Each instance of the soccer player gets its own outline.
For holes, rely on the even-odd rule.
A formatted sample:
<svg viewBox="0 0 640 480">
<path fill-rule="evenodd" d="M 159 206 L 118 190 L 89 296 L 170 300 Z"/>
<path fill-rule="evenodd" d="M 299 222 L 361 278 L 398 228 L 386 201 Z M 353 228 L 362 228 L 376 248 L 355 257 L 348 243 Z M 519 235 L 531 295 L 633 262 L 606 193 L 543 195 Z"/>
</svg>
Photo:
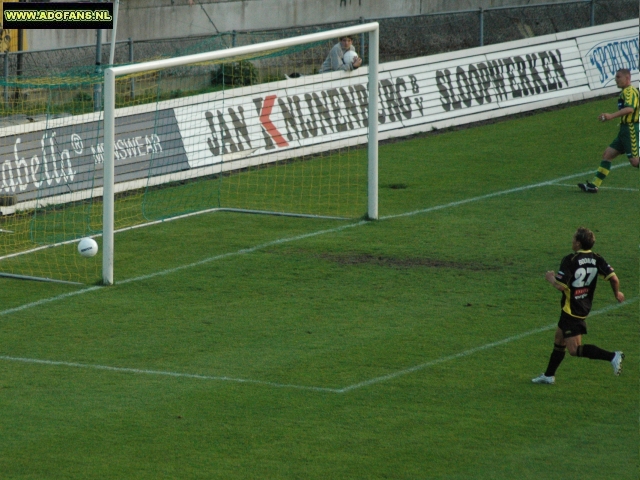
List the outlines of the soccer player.
<svg viewBox="0 0 640 480">
<path fill-rule="evenodd" d="M 615 76 L 616 85 L 622 90 L 618 98 L 618 111 L 614 113 L 601 113 L 598 118 L 602 123 L 616 118 L 620 118 L 619 134 L 610 145 L 605 149 L 601 163 L 593 179 L 589 182 L 577 184 L 581 190 L 588 193 L 597 193 L 602 182 L 609 173 L 613 159 L 622 153 L 626 154 L 632 166 L 638 168 L 640 163 L 638 143 L 639 137 L 639 90 L 631 85 L 631 74 L 629 69 L 619 69 Z"/>
<path fill-rule="evenodd" d="M 350 50 L 355 52 L 355 49 L 352 44 L 353 40 L 352 36 L 346 36 L 339 38 L 340 42 L 335 45 L 330 51 L 327 57 L 320 68 L 319 73 L 342 70 L 346 71 L 350 71 L 361 66 L 363 60 L 359 57 L 357 58 L 350 64 L 346 64 L 343 59 L 345 53 Z"/>
<path fill-rule="evenodd" d="M 531 380 L 535 384 L 554 384 L 556 371 L 565 356 L 565 348 L 573 356 L 583 357 L 611 362 L 615 376 L 621 373 L 621 365 L 624 355 L 621 351 L 611 352 L 590 344 L 582 344 L 582 335 L 587 333 L 586 319 L 591 309 L 598 276 L 602 275 L 610 284 L 614 295 L 619 303 L 625 300 L 624 294 L 619 290 L 619 281 L 613 269 L 602 256 L 590 251 L 595 242 L 595 235 L 588 228 L 580 227 L 573 236 L 572 248 L 575 253 L 563 257 L 558 274 L 551 271 L 546 272 L 545 278 L 555 288 L 564 293 L 561 302 L 562 310 L 555 334 L 554 347 L 546 371 L 541 375 Z"/>
</svg>

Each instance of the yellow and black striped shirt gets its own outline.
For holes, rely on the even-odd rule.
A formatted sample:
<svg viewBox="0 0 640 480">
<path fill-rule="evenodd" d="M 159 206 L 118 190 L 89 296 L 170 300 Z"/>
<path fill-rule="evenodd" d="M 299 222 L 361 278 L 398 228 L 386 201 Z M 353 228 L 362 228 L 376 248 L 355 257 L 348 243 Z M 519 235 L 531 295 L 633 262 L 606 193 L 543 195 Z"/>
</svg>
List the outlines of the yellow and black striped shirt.
<svg viewBox="0 0 640 480">
<path fill-rule="evenodd" d="M 618 110 L 629 107 L 631 107 L 635 110 L 633 112 L 620 118 L 620 124 L 631 124 L 638 123 L 639 117 L 639 90 L 632 85 L 629 85 L 622 90 L 618 98 Z"/>
</svg>

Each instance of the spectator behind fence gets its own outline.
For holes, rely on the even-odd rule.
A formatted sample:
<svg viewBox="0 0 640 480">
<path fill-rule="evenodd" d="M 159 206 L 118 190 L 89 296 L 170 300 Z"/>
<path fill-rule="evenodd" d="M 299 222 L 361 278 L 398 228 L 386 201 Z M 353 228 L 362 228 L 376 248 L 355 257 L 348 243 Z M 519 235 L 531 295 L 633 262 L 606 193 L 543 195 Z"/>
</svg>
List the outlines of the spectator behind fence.
<svg viewBox="0 0 640 480">
<path fill-rule="evenodd" d="M 344 54 L 348 51 L 356 51 L 352 44 L 353 40 L 352 36 L 345 36 L 340 38 L 340 42 L 335 45 L 330 51 L 328 56 L 322 65 L 319 71 L 320 73 L 343 70 L 344 71 L 351 71 L 361 66 L 363 60 L 359 57 L 354 59 L 353 63 L 344 63 Z"/>
</svg>

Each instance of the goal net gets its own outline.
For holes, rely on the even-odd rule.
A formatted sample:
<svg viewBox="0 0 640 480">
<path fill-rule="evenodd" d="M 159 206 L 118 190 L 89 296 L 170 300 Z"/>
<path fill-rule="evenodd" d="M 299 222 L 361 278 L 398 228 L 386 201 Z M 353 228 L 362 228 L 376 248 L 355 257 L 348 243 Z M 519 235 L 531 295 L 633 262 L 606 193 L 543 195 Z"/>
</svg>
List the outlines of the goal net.
<svg viewBox="0 0 640 480">
<path fill-rule="evenodd" d="M 368 120 L 378 117 L 378 24 L 372 23 L 279 40 L 108 68 L 103 72 L 76 71 L 50 78 L 5 78 L 0 144 L 0 275 L 81 283 L 113 284 L 117 232 L 193 215 L 223 210 L 338 219 L 377 218 L 377 123 Z M 361 68 L 318 73 L 322 64 L 339 37 L 352 36 L 355 48 L 364 60 Z M 102 254 L 83 258 L 77 251 L 78 241 L 86 236 L 95 238 Z"/>
</svg>

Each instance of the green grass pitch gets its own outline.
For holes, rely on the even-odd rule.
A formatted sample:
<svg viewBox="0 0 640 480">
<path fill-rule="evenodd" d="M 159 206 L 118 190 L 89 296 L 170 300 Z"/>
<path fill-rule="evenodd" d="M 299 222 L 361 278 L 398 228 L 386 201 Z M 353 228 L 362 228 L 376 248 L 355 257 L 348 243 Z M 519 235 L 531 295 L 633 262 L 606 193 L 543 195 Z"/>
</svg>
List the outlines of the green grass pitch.
<svg viewBox="0 0 640 480">
<path fill-rule="evenodd" d="M 582 194 L 574 184 L 591 178 L 618 126 L 596 122 L 598 113 L 614 109 L 614 98 L 475 127 L 380 145 L 380 222 L 365 222 L 273 217 L 217 212 L 116 235 L 116 287 L 84 287 L 0 279 L 0 479 L 383 479 L 635 479 L 638 474 L 638 369 L 639 349 L 638 173 L 620 156 L 598 195 Z M 561 295 L 543 280 L 570 251 L 572 234 L 581 224 L 596 231 L 596 250 L 615 267 L 628 301 L 618 306 L 607 283 L 600 281 L 585 342 L 627 353 L 622 375 L 615 378 L 609 363 L 566 357 L 552 386 L 531 385 L 531 378 L 544 371 L 551 351 Z"/>
</svg>

